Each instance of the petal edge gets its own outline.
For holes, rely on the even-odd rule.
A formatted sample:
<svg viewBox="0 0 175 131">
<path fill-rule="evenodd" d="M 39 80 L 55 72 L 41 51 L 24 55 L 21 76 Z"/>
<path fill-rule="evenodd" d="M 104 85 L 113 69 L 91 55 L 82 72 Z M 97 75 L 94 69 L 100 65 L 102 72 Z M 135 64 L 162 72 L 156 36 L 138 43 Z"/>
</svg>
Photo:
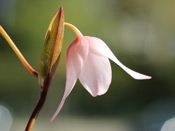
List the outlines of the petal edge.
<svg viewBox="0 0 175 131">
<path fill-rule="evenodd" d="M 90 45 L 89 47 L 90 47 L 93 52 L 99 55 L 101 55 L 107 57 L 113 61 L 118 65 L 127 73 L 133 78 L 137 80 L 143 80 L 150 79 L 153 77 L 145 75 L 132 70 L 127 67 L 120 62 L 113 53 L 110 49 L 105 42 L 98 38 L 94 37 L 90 37 L 86 36 L 86 38 L 88 41 Z"/>
</svg>

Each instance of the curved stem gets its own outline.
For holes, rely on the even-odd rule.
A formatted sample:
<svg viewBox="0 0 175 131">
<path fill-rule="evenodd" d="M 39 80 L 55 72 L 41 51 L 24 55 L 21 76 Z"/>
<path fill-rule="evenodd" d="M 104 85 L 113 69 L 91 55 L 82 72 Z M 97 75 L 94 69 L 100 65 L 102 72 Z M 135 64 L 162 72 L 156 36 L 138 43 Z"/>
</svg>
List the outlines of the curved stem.
<svg viewBox="0 0 175 131">
<path fill-rule="evenodd" d="M 40 98 L 37 105 L 36 106 L 30 118 L 26 127 L 25 131 L 32 131 L 32 129 L 36 120 L 37 117 L 45 103 L 49 87 L 51 83 L 51 79 L 52 79 L 48 73 L 48 75 L 46 79 L 45 79 L 43 87 L 41 87 L 42 90 L 41 91 Z"/>
<path fill-rule="evenodd" d="M 1 25 L 0 28 L 0 32 L 2 35 L 6 40 L 9 44 L 20 60 L 30 73 L 36 77 L 37 78 L 38 77 L 38 73 L 34 70 L 26 60 L 19 50 L 18 49 L 14 43 L 5 31 L 2 27 Z"/>
<path fill-rule="evenodd" d="M 40 97 L 39 101 L 32 114 L 30 118 L 26 128 L 25 131 L 32 131 L 32 129 L 34 125 L 35 121 L 37 117 L 45 102 L 47 95 L 47 89 L 46 91 L 42 91 Z"/>
<path fill-rule="evenodd" d="M 79 28 L 77 28 L 73 25 L 69 23 L 65 22 L 64 21 L 64 26 L 66 26 L 73 30 L 75 33 L 77 37 L 82 37 L 83 36 L 81 32 L 77 29 Z"/>
</svg>

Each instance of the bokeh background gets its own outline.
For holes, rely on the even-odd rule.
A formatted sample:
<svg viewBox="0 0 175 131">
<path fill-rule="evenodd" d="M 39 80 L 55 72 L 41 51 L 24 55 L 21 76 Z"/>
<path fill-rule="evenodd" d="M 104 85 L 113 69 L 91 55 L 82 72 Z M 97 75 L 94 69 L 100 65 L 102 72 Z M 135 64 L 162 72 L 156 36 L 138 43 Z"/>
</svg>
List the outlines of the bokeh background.
<svg viewBox="0 0 175 131">
<path fill-rule="evenodd" d="M 63 50 L 57 73 L 50 88 L 47 100 L 38 118 L 34 127 L 34 131 L 55 131 L 59 130 L 66 131 L 70 130 L 75 131 L 145 131 L 159 131 L 165 121 L 175 116 L 175 31 L 175 0 L 36 0 L 0 0 L 0 24 L 7 32 L 28 61 L 37 71 L 40 54 L 44 41 L 45 33 L 52 18 L 58 9 L 63 5 L 65 16 L 65 21 L 69 22 L 77 26 L 84 35 L 99 37 L 106 42 L 120 61 L 130 68 L 144 74 L 151 75 L 153 79 L 145 81 L 138 81 L 133 79 L 128 75 L 118 66 L 111 62 L 113 74 L 112 82 L 109 91 L 103 96 L 92 98 L 79 82 L 78 82 L 65 104 L 59 115 L 53 123 L 48 122 L 55 111 L 62 97 L 65 85 L 66 74 L 65 63 L 66 50 L 71 41 L 75 39 L 75 34 L 69 29 L 65 27 Z M 10 131 L 19 131 L 24 129 L 33 110 L 40 96 L 40 88 L 37 81 L 23 66 L 2 36 L 0 36 L 0 105 L 6 107 L 9 111 L 13 119 Z"/>
</svg>

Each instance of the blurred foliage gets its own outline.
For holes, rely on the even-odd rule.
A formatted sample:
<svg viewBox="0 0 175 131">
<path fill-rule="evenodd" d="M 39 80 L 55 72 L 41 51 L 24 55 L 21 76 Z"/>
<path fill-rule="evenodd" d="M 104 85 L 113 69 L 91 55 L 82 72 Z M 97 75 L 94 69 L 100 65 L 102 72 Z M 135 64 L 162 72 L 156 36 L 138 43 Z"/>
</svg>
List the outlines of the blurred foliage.
<svg viewBox="0 0 175 131">
<path fill-rule="evenodd" d="M 159 116 L 157 112 L 164 113 L 163 117 L 158 120 L 162 122 L 174 114 L 175 105 L 171 103 L 175 98 L 175 83 L 174 79 L 175 69 L 175 7 L 175 2 L 172 0 L 154 0 L 150 1 L 140 0 L 80 0 L 73 1 L 53 0 L 46 1 L 40 0 L 0 0 L 0 23 L 8 33 L 31 65 L 37 70 L 41 51 L 44 41 L 44 37 L 50 21 L 60 6 L 63 6 L 65 15 L 65 21 L 69 22 L 77 26 L 84 35 L 95 36 L 104 40 L 109 46 L 122 63 L 130 68 L 142 73 L 153 76 L 152 80 L 144 81 L 138 81 L 134 80 L 115 64 L 111 62 L 113 73 L 113 79 L 109 91 L 104 95 L 93 99 L 83 88 L 81 84 L 77 83 L 74 90 L 68 98 L 60 114 L 85 115 L 94 115 L 119 116 L 129 118 L 134 118 L 140 122 L 140 126 L 144 123 L 146 125 L 144 112 L 152 112 L 152 118 Z M 10 48 L 5 40 L 0 35 L 0 104 L 8 106 L 10 110 L 16 116 L 20 116 L 29 115 L 32 111 L 39 97 L 40 89 L 36 79 L 31 76 L 23 66 Z M 65 59 L 67 47 L 75 37 L 75 33 L 65 27 L 63 46 L 63 50 L 56 77 L 51 85 L 47 101 L 40 116 L 51 116 L 58 105 L 63 94 L 65 83 Z M 169 109 L 171 107 L 170 111 L 166 112 L 164 105 Z M 156 111 L 151 110 L 156 104 Z M 141 124 L 141 119 L 143 119 L 143 123 Z"/>
</svg>

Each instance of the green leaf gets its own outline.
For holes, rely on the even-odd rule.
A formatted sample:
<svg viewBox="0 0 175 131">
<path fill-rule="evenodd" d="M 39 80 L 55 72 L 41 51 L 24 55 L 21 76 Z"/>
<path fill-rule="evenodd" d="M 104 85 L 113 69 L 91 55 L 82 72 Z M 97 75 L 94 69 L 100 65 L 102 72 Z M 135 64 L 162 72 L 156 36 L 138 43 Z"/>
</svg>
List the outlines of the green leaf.
<svg viewBox="0 0 175 131">
<path fill-rule="evenodd" d="M 60 55 L 61 55 L 63 39 L 64 31 L 64 15 L 63 8 L 60 8 L 56 13 L 51 22 L 46 33 L 44 46 L 43 47 L 39 62 L 38 77 L 39 83 L 42 89 L 43 88 L 48 87 L 48 85 L 51 81 L 55 75 L 59 61 Z"/>
</svg>

